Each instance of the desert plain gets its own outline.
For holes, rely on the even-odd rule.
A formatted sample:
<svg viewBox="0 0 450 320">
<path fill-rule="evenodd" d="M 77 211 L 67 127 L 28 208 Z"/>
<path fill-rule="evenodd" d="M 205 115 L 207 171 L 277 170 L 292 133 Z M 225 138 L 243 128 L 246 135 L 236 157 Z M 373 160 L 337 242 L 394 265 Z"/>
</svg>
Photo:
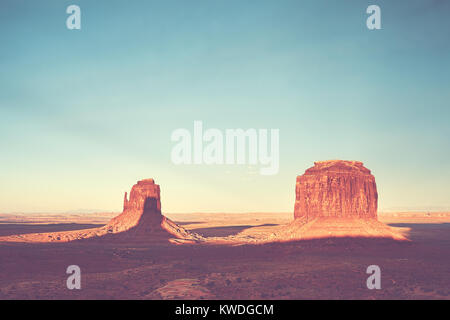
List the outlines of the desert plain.
<svg viewBox="0 0 450 320">
<path fill-rule="evenodd" d="M 378 219 L 396 232 L 406 237 L 408 241 L 372 238 L 325 238 L 284 242 L 252 243 L 229 242 L 175 243 L 168 241 L 144 241 L 133 238 L 62 242 L 31 242 L 7 241 L 0 242 L 0 299 L 7 299 L 450 299 L 450 212 L 378 212 Z M 186 214 L 162 213 L 178 225 L 205 238 L 232 238 L 242 233 L 248 237 L 261 231 L 289 224 L 293 218 L 292 213 L 198 213 Z M 0 238 L 21 234 L 50 233 L 101 227 L 119 213 L 85 214 L 0 214 Z M 369 290 L 366 285 L 368 265 L 378 265 L 381 270 L 381 290 Z M 66 268 L 70 265 L 78 265 L 81 270 L 81 290 L 68 290 Z"/>
</svg>

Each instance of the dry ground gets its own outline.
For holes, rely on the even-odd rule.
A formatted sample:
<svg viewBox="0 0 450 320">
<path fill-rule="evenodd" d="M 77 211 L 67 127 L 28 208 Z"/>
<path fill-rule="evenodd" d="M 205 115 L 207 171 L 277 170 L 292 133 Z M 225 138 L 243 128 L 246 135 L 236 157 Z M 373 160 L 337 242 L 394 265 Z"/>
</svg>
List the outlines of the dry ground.
<svg viewBox="0 0 450 320">
<path fill-rule="evenodd" d="M 408 243 L 379 239 L 323 239 L 255 245 L 203 245 L 131 242 L 115 241 L 101 241 L 29 244 L 25 243 L 0 243 L 0 299 L 9 299 L 195 299 L 450 299 L 450 214 L 397 213 L 381 216 L 380 220 L 399 230 L 412 241 Z M 240 232 L 250 232 L 253 226 L 273 226 L 289 222 L 292 214 L 278 213 L 248 213 L 244 214 L 167 214 L 171 218 L 187 229 L 208 237 L 232 236 Z M 114 214 L 92 215 L 70 216 L 43 215 L 28 217 L 16 215 L 0 215 L 0 236 L 24 233 L 49 232 L 97 227 L 107 222 Z M 79 265 L 82 273 L 82 290 L 68 290 L 66 286 L 66 267 L 74 264 Z M 380 266 L 382 274 L 382 290 L 368 290 L 366 286 L 366 267 L 373 264 Z"/>
</svg>

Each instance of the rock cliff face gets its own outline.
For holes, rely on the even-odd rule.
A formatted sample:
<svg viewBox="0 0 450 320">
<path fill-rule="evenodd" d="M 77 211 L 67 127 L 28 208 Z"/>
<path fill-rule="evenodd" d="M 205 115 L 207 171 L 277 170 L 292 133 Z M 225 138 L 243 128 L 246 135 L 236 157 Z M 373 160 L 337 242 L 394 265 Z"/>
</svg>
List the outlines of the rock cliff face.
<svg viewBox="0 0 450 320">
<path fill-rule="evenodd" d="M 106 226 L 109 232 L 115 233 L 131 229 L 132 228 L 139 228 L 133 231 L 151 232 L 154 228 L 156 230 L 160 229 L 163 218 L 161 212 L 160 189 L 159 185 L 155 184 L 154 179 L 146 179 L 137 182 L 132 188 L 131 190 L 129 199 L 127 199 L 127 194 L 125 192 L 123 212 L 118 216 L 112 219 Z"/>
<path fill-rule="evenodd" d="M 111 220 L 104 228 L 108 234 L 118 234 L 118 236 L 125 237 L 131 239 L 139 239 L 147 241 L 163 240 L 167 238 L 172 238 L 170 242 L 197 242 L 203 240 L 201 236 L 191 233 L 161 214 L 160 186 L 156 184 L 153 179 L 146 179 L 137 182 L 132 188 L 128 199 L 125 192 L 123 212 L 119 215 Z"/>
<path fill-rule="evenodd" d="M 154 210 L 156 215 L 156 211 L 161 215 L 160 190 L 159 185 L 155 184 L 153 179 L 146 179 L 137 182 L 132 188 L 130 194 L 130 200 L 127 199 L 127 192 L 125 192 L 124 204 L 123 211 L 134 210 L 141 211 L 145 209 L 150 210 Z M 151 202 L 156 206 L 151 208 L 145 208 L 146 200 L 149 199 L 154 199 Z"/>
<path fill-rule="evenodd" d="M 378 197 L 375 179 L 370 170 L 364 167 L 362 162 L 355 161 L 331 160 L 315 162 L 313 167 L 307 169 L 303 175 L 297 177 L 296 188 L 296 198 L 294 212 L 295 219 L 301 219 L 306 221 L 310 221 L 318 217 L 335 217 L 369 219 L 377 219 L 377 205 Z"/>
</svg>

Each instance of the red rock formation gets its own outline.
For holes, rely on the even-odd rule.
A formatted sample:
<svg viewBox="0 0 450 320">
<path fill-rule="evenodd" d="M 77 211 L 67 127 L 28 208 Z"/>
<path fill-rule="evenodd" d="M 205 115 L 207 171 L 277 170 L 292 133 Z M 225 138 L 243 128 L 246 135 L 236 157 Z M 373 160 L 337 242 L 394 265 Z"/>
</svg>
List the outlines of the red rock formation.
<svg viewBox="0 0 450 320">
<path fill-rule="evenodd" d="M 155 184 L 153 179 L 146 179 L 137 182 L 132 188 L 128 199 L 125 192 L 123 213 L 112 219 L 106 226 L 98 228 L 51 233 L 31 234 L 20 235 L 5 237 L 0 237 L 0 241 L 41 242 L 54 242 L 52 241 L 64 242 L 87 239 L 104 239 L 107 241 L 114 239 L 132 241 L 142 241 L 150 243 L 161 241 L 170 241 L 176 243 L 204 241 L 202 237 L 196 234 L 189 232 L 161 214 L 160 189 L 159 185 Z"/>
<path fill-rule="evenodd" d="M 155 184 L 153 179 L 146 179 L 137 182 L 131 189 L 129 200 L 125 192 L 123 212 L 118 216 L 112 219 L 105 227 L 108 233 L 122 234 L 128 237 L 154 240 L 158 238 L 163 239 L 167 237 L 173 237 L 181 239 L 197 241 L 202 239 L 198 235 L 189 233 L 189 232 L 161 214 L 160 188 L 159 185 Z"/>
<path fill-rule="evenodd" d="M 337 217 L 348 218 L 377 219 L 377 203 L 378 197 L 376 185 L 374 177 L 368 169 L 364 167 L 362 162 L 355 161 L 331 160 L 315 162 L 313 167 L 307 169 L 303 175 L 297 177 L 296 188 L 296 198 L 294 212 L 295 219 L 301 219 L 309 221 L 318 217 Z"/>
<path fill-rule="evenodd" d="M 127 200 L 127 192 L 125 192 L 124 206 L 123 211 L 132 210 L 143 211 L 145 202 L 148 198 L 154 199 L 157 205 L 157 209 L 160 215 L 161 208 L 160 197 L 160 189 L 159 185 L 155 184 L 153 179 L 145 179 L 137 182 L 132 188 L 130 194 L 130 198 L 131 199 Z"/>
<path fill-rule="evenodd" d="M 402 236 L 377 220 L 377 194 L 375 180 L 368 169 L 364 168 L 361 162 L 333 160 L 333 161 L 316 162 L 314 167 L 306 170 L 305 174 L 297 178 L 295 212 L 295 220 L 288 225 L 266 226 L 250 228 L 235 236 L 225 237 L 211 237 L 206 239 L 199 235 L 188 231 L 161 214 L 160 188 L 152 178 L 140 181 L 132 187 L 129 198 L 125 192 L 123 212 L 103 227 L 90 229 L 61 232 L 19 235 L 0 237 L 0 241 L 23 242 L 64 242 L 76 240 L 95 239 L 106 241 L 114 240 L 152 244 L 158 242 L 189 243 L 203 242 L 231 244 L 240 243 L 262 243 L 266 242 L 338 237 L 354 237 L 388 238 L 400 240 L 407 240 Z"/>
<path fill-rule="evenodd" d="M 294 220 L 289 224 L 281 227 L 266 235 L 266 241 L 285 241 L 327 238 L 380 238 L 400 240 L 407 240 L 405 237 L 392 228 L 377 220 L 377 205 L 378 197 L 375 179 L 369 170 L 363 166 L 363 162 L 355 161 L 332 160 L 315 162 L 313 167 L 307 169 L 303 175 L 297 177 L 296 188 L 296 198 L 294 210 Z M 259 230 L 260 234 L 264 234 L 265 230 Z"/>
<path fill-rule="evenodd" d="M 159 185 L 155 184 L 153 179 L 146 179 L 137 182 L 131 189 L 129 200 L 127 198 L 127 193 L 125 192 L 123 212 L 118 216 L 112 219 L 107 226 L 109 232 L 113 232 L 115 233 L 127 230 L 134 227 L 144 227 L 148 230 L 154 228 L 158 228 L 161 223 L 163 217 L 161 213 L 160 190 Z"/>
</svg>

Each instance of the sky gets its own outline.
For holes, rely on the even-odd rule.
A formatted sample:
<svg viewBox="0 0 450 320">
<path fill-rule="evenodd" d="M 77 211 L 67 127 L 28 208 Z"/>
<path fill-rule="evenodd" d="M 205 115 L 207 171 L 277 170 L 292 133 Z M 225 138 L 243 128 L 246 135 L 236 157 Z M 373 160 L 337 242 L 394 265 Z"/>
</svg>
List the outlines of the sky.
<svg viewBox="0 0 450 320">
<path fill-rule="evenodd" d="M 437 209 L 450 207 L 450 1 L 347 1 L 251 0 L 65 1 L 1 0 L 0 10 L 0 212 L 64 212 L 72 210 L 121 211 L 124 195 L 138 179 L 153 178 L 160 185 L 163 212 L 263 212 L 293 211 L 295 196 L 295 179 L 316 161 L 331 159 L 359 160 L 374 173 L 378 188 L 380 209 L 402 208 Z M 238 128 L 280 129 L 280 167 L 277 175 L 260 175 L 252 165 L 175 165 L 171 160 L 171 133 L 180 127 L 192 131 L 195 120 L 202 121 L 204 127 L 222 130 Z M 71 3 L 81 7 L 81 30 L 68 30 L 66 9 Z M 381 8 L 381 30 L 368 30 L 366 8 L 374 3 Z"/>
</svg>

